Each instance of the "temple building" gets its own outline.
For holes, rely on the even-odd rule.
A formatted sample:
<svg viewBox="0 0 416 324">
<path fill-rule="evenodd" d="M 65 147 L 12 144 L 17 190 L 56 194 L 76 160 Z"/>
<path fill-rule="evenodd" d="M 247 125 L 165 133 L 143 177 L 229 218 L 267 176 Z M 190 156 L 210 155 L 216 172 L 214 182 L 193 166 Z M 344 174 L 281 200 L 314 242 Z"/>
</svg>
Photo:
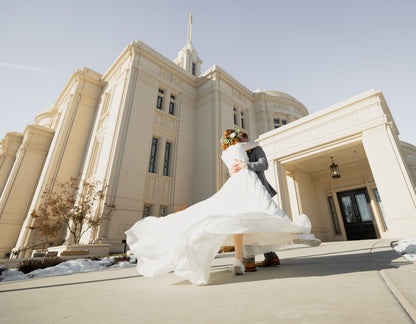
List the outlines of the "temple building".
<svg viewBox="0 0 416 324">
<path fill-rule="evenodd" d="M 100 226 L 82 237 L 81 242 L 87 244 L 108 244 L 111 252 L 122 252 L 124 232 L 140 219 L 150 215 L 163 217 L 169 213 L 207 198 L 216 192 L 228 178 L 228 173 L 221 160 L 219 140 L 225 128 L 239 127 L 264 148 L 269 160 L 268 179 L 279 191 L 275 199 L 290 216 L 305 212 L 311 219 L 313 233 L 323 241 L 411 236 L 416 228 L 416 146 L 399 141 L 397 128 L 381 92 L 372 90 L 310 115 L 305 106 L 293 97 L 282 92 L 261 90 L 251 91 L 216 65 L 201 73 L 202 61 L 192 44 L 192 22 L 190 18 L 187 42 L 173 62 L 141 42 L 136 41 L 129 44 L 104 74 L 85 68 L 75 71 L 53 106 L 47 108 L 36 116 L 35 124 L 27 126 L 23 133 L 8 132 L 0 144 L 0 257 L 11 252 L 16 257 L 27 257 L 41 245 L 38 233 L 33 228 L 31 212 L 40 205 L 42 192 L 56 183 L 81 174 L 83 180 L 99 180 L 109 185 L 105 200 L 116 207 Z M 53 243 L 60 246 L 66 239 L 65 233 Z"/>
</svg>

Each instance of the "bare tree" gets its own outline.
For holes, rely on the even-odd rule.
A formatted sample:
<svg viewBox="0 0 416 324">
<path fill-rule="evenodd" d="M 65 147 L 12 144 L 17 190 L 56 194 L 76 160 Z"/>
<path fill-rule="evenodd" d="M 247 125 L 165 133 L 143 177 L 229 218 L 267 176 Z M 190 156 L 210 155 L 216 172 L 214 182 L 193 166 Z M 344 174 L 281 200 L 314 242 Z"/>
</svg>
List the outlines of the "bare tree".
<svg viewBox="0 0 416 324">
<path fill-rule="evenodd" d="M 60 233 L 62 228 L 66 228 L 70 235 L 69 242 L 71 243 L 78 244 L 83 234 L 92 228 L 96 228 L 111 212 L 115 207 L 115 205 L 103 203 L 108 186 L 98 181 L 92 181 L 88 180 L 84 181 L 80 184 L 80 177 L 71 177 L 70 181 L 55 183 L 53 190 L 46 188 L 41 195 L 41 204 L 37 209 L 32 211 L 31 215 L 35 220 L 34 224 L 32 228 L 37 229 L 46 242 Z"/>
<path fill-rule="evenodd" d="M 43 248 L 45 249 L 51 243 L 53 238 L 54 238 L 62 231 L 63 223 L 57 220 L 55 216 L 54 218 L 49 208 L 48 209 L 46 204 L 43 204 L 39 207 L 37 212 L 33 211 L 31 215 L 35 220 L 34 224 L 29 229 L 37 229 L 44 242 Z"/>
</svg>

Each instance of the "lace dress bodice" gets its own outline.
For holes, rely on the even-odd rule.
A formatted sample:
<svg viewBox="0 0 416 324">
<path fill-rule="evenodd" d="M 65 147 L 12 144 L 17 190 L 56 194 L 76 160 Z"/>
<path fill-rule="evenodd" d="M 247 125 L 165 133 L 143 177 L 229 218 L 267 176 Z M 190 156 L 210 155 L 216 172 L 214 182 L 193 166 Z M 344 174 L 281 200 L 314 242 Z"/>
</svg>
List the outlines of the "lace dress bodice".
<svg viewBox="0 0 416 324">
<path fill-rule="evenodd" d="M 246 151 L 255 147 L 258 146 L 258 143 L 245 142 L 243 143 L 238 143 L 229 147 L 224 151 L 222 153 L 221 158 L 227 167 L 229 171 L 233 163 L 235 163 L 235 160 L 240 160 L 244 162 L 249 162 L 249 159 L 247 154 Z"/>
</svg>

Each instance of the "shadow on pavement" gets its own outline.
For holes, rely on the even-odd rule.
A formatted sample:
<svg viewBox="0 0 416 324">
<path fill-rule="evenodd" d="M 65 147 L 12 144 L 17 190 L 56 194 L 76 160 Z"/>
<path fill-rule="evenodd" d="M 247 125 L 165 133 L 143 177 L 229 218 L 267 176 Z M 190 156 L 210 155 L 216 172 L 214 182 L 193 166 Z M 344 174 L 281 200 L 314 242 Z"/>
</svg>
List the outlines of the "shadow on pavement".
<svg viewBox="0 0 416 324">
<path fill-rule="evenodd" d="M 317 254 L 281 259 L 281 266 L 276 267 L 260 268 L 255 272 L 245 274 L 241 276 L 233 276 L 227 268 L 232 264 L 213 267 L 208 285 L 217 285 L 232 284 L 242 282 L 250 282 L 283 278 L 289 278 L 319 276 L 325 276 L 368 271 L 377 271 L 385 269 L 396 269 L 409 264 L 409 262 L 396 260 L 402 258 L 395 251 L 378 251 L 371 253 L 366 249 L 356 249 L 356 250 Z M 184 280 L 175 284 L 177 285 L 185 284 Z M 362 250 L 367 252 L 358 252 Z"/>
<path fill-rule="evenodd" d="M 138 274 L 138 275 L 111 278 L 103 279 L 91 280 L 87 281 L 73 282 L 60 284 L 37 286 L 22 288 L 11 289 L 5 290 L 0 290 L 0 295 L 1 293 L 12 292 L 29 290 L 33 290 L 47 288 L 58 287 L 69 286 L 86 284 L 102 282 L 117 280 L 129 279 L 134 278 L 141 277 L 143 276 Z"/>
</svg>

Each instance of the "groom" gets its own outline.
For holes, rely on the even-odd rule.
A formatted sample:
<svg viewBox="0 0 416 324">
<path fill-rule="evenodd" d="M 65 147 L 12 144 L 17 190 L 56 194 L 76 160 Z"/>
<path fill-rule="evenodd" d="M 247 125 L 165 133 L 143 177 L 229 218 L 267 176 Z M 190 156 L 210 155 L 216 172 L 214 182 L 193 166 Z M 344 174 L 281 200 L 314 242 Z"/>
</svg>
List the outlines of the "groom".
<svg viewBox="0 0 416 324">
<path fill-rule="evenodd" d="M 258 146 L 250 150 L 247 151 L 249 162 L 237 161 L 232 166 L 233 172 L 237 172 L 245 168 L 255 172 L 262 183 L 265 187 L 269 194 L 273 197 L 277 193 L 273 187 L 269 184 L 265 177 L 264 171 L 268 169 L 268 164 L 267 159 L 265 153 L 261 147 Z M 243 258 L 243 263 L 246 269 L 246 272 L 252 272 L 257 271 L 256 266 L 263 267 L 267 267 L 280 265 L 280 261 L 277 255 L 273 252 L 269 252 L 264 254 L 265 260 L 261 262 L 255 263 L 255 257 L 247 258 Z M 248 136 L 245 132 L 241 131 L 239 137 L 242 142 L 248 142 L 249 140 Z"/>
</svg>

